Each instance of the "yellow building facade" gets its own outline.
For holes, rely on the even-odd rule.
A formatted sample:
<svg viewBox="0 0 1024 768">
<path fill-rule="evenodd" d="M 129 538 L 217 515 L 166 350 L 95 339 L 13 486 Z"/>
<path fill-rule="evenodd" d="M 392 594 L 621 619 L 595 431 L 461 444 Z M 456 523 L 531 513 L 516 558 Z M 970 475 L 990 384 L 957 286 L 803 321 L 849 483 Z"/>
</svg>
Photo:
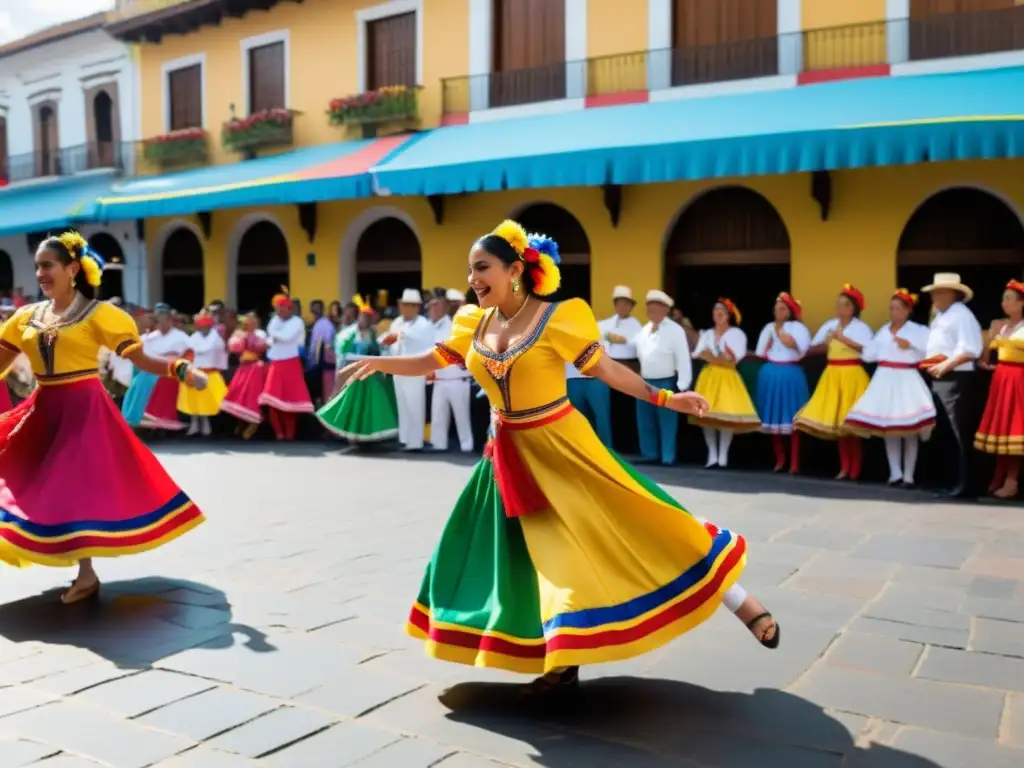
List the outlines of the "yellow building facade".
<svg viewBox="0 0 1024 768">
<path fill-rule="evenodd" d="M 241 236 L 256 222 L 272 221 L 288 243 L 288 282 L 294 295 L 305 299 L 347 299 L 357 287 L 356 254 L 360 237 L 372 223 L 390 217 L 403 222 L 419 240 L 421 286 L 464 287 L 468 246 L 502 219 L 516 216 L 539 202 L 558 205 L 581 225 L 589 246 L 590 298 L 598 314 L 610 313 L 612 287 L 624 283 L 641 295 L 650 288 L 679 288 L 666 267 L 666 249 L 674 226 L 694 202 L 714 189 L 737 186 L 757 192 L 776 210 L 788 235 L 789 288 L 804 301 L 807 322 L 812 326 L 830 318 L 836 293 L 844 281 L 858 285 L 869 298 L 865 319 L 877 328 L 887 319 L 887 297 L 897 286 L 900 237 L 915 211 L 935 194 L 957 187 L 981 190 L 1019 216 L 1024 209 L 1024 161 L 973 161 L 832 172 L 829 217 L 810 194 L 810 174 L 624 187 L 620 220 L 613 226 L 600 188 L 535 189 L 447 197 L 441 222 L 425 198 L 383 197 L 319 203 L 316 233 L 311 242 L 295 205 L 213 211 L 205 223 L 196 215 L 146 220 L 145 229 L 153 299 L 159 299 L 161 255 L 171 233 L 185 226 L 202 239 L 204 292 L 206 300 L 234 298 Z M 138 45 L 143 135 L 156 136 L 167 127 L 167 71 L 178 62 L 202 60 L 204 73 L 203 120 L 214 141 L 211 164 L 238 163 L 238 156 L 224 151 L 217 142 L 221 123 L 245 111 L 247 80 L 244 51 L 246 40 L 286 39 L 286 107 L 296 111 L 295 147 L 320 145 L 352 138 L 343 128 L 329 125 L 324 112 L 330 99 L 359 92 L 365 78 L 358 61 L 366 55 L 365 22 L 380 5 L 372 0 L 307 0 L 303 3 L 281 2 L 268 11 L 252 13 Z M 895 3 L 875 0 L 839 4 L 828 0 L 777 0 L 776 9 L 780 52 L 784 35 L 802 35 L 803 70 L 772 75 L 797 81 L 813 57 L 837 68 L 884 65 L 870 57 L 885 57 Z M 477 0 L 425 0 L 391 5 L 417 13 L 417 76 L 422 86 L 420 105 L 421 128 L 434 128 L 445 120 L 445 80 L 470 74 L 480 65 L 481 7 Z M 646 0 L 625 16 L 618 0 L 566 0 L 566 59 L 627 56 L 662 46 L 665 10 L 674 13 L 672 0 Z M 874 22 L 882 41 L 871 56 L 849 54 L 849 35 L 834 30 Z M 743 254 L 730 253 L 722 263 L 737 266 L 737 280 L 743 280 Z M 1006 263 L 1006 277 L 1021 275 L 1019 265 Z M 654 59 L 648 52 L 645 66 L 648 73 Z M 522 108 L 510 108 L 509 117 L 522 114 Z M 834 31 L 816 38 L 812 30 Z M 601 94 L 586 93 L 581 102 Z"/>
</svg>

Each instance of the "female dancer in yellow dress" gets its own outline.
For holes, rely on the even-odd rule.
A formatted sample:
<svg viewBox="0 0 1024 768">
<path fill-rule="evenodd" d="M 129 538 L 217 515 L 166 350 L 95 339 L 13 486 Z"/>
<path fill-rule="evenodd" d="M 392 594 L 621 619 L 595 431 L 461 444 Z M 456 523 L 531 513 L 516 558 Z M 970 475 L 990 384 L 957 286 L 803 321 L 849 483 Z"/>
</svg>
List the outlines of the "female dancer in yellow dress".
<svg viewBox="0 0 1024 768">
<path fill-rule="evenodd" d="M 689 422 L 702 427 L 708 451 L 706 467 L 728 466 L 728 454 L 732 439 L 736 433 L 755 432 L 761 428 L 761 421 L 741 376 L 735 366 L 747 355 L 747 336 L 739 327 L 742 317 L 736 305 L 729 298 L 720 298 L 712 310 L 713 328 L 701 332 L 693 357 L 706 362 L 697 379 L 694 390 L 705 398 L 709 405 L 707 413 L 702 416 L 690 415 Z"/>
<path fill-rule="evenodd" d="M 869 378 L 861 363 L 862 351 L 873 341 L 873 332 L 859 317 L 865 306 L 863 294 L 850 284 L 845 284 L 838 296 L 836 306 L 837 316 L 821 326 L 812 340 L 809 354 L 827 354 L 827 366 L 810 399 L 794 418 L 794 428 L 822 439 L 838 441 L 840 471 L 836 479 L 859 479 L 862 463 L 862 440 L 843 425 L 848 413 L 868 388 Z"/>
<path fill-rule="evenodd" d="M 454 509 L 433 555 L 406 630 L 425 641 L 428 655 L 448 661 L 542 675 L 526 690 L 531 693 L 561 692 L 577 686 L 579 665 L 621 660 L 653 650 L 702 623 L 724 602 L 766 647 L 777 647 L 781 632 L 771 615 L 736 583 L 745 564 L 746 546 L 743 537 L 692 516 L 662 489 L 616 457 L 601 443 L 588 421 L 569 404 L 566 392 L 565 362 L 620 391 L 684 413 L 703 415 L 708 405 L 700 394 L 652 391 L 638 375 L 603 354 L 600 332 L 591 309 L 579 299 L 553 303 L 543 300 L 558 288 L 557 246 L 545 236 L 528 237 L 520 225 L 507 221 L 475 243 L 469 254 L 469 283 L 482 306 L 464 306 L 455 316 L 451 338 L 423 356 L 371 358 L 350 365 L 347 373 L 359 380 L 376 372 L 418 377 L 452 364 L 464 365 L 485 390 L 494 410 L 494 436 Z"/>
<path fill-rule="evenodd" d="M 134 319 L 118 307 L 94 298 L 102 276 L 100 257 L 89 250 L 86 241 L 74 232 L 42 241 L 35 258 L 36 274 L 46 301 L 24 307 L 0 327 L 0 370 L 6 369 L 20 352 L 28 356 L 39 387 L 26 400 L 0 418 L 0 560 L 19 567 L 34 563 L 58 567 L 79 564 L 77 579 L 61 599 L 68 604 L 96 596 L 100 584 L 91 559 L 144 552 L 165 544 L 204 522 L 199 509 L 170 478 L 155 457 L 134 434 L 101 384 L 97 356 L 102 346 L 131 361 L 140 370 L 163 376 L 172 376 L 188 386 L 204 389 L 207 379 L 183 360 L 168 362 L 146 356 Z"/>
</svg>

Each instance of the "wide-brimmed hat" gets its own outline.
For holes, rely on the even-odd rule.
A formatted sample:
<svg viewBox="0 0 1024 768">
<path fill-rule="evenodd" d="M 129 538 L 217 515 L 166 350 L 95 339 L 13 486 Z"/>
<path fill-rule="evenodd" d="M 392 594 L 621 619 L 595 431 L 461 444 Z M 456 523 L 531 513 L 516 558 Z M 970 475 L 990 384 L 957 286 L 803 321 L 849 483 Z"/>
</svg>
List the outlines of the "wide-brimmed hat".
<svg viewBox="0 0 1024 768">
<path fill-rule="evenodd" d="M 627 286 L 619 285 L 613 288 L 612 295 L 613 302 L 621 299 L 630 301 L 636 303 L 633 297 L 631 289 Z"/>
<path fill-rule="evenodd" d="M 935 273 L 931 284 L 924 286 L 921 290 L 929 293 L 937 289 L 948 289 L 960 292 L 964 297 L 964 301 L 970 301 L 973 297 L 973 290 L 962 282 L 960 273 Z"/>
<path fill-rule="evenodd" d="M 402 294 L 398 302 L 400 304 L 409 304 L 422 305 L 422 297 L 420 291 L 416 289 L 405 289 Z"/>
<path fill-rule="evenodd" d="M 466 298 L 465 294 L 455 289 L 448 289 L 445 296 L 448 301 L 457 302 L 465 302 Z"/>
<path fill-rule="evenodd" d="M 663 304 L 671 309 L 674 305 L 674 300 L 666 293 L 660 290 L 652 289 L 646 293 L 646 302 L 649 303 L 654 302 Z"/>
</svg>

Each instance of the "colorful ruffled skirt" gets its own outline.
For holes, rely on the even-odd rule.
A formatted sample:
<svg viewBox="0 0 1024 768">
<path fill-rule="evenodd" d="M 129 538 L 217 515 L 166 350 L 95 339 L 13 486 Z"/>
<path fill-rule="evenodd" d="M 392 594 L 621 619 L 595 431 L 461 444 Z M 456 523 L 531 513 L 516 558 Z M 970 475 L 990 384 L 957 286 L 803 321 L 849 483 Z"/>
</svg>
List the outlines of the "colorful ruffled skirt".
<svg viewBox="0 0 1024 768">
<path fill-rule="evenodd" d="M 802 367 L 797 363 L 778 363 L 769 361 L 763 364 L 757 374 L 756 389 L 756 407 L 762 423 L 762 431 L 769 434 L 787 435 L 792 433 L 794 417 L 808 402 L 810 395 L 807 379 Z"/>
<path fill-rule="evenodd" d="M 793 424 L 794 428 L 820 438 L 834 440 L 849 433 L 844 423 L 850 410 L 866 391 L 869 384 L 869 378 L 859 360 L 842 360 L 829 362 L 810 400 L 797 414 Z"/>
<path fill-rule="evenodd" d="M 297 413 L 313 413 L 314 409 L 306 382 L 303 368 L 299 357 L 282 360 L 270 361 L 264 388 L 259 397 L 259 404 L 284 412 Z"/>
<path fill-rule="evenodd" d="M 845 421 L 845 426 L 849 432 L 865 437 L 895 437 L 917 435 L 925 440 L 929 439 L 936 422 L 936 410 L 931 392 L 921 375 L 916 364 L 903 364 L 880 362 L 865 392 L 849 412 Z"/>
<path fill-rule="evenodd" d="M 376 373 L 364 380 L 349 382 L 341 392 L 315 413 L 324 427 L 334 434 L 353 442 L 378 442 L 398 438 L 397 402 L 393 380 L 389 377 Z"/>
<path fill-rule="evenodd" d="M 122 415 L 129 425 L 136 427 L 140 426 L 144 417 L 146 407 L 158 380 L 161 378 L 157 375 L 135 369 L 131 383 L 122 402 L 121 409 Z"/>
<path fill-rule="evenodd" d="M 176 406 L 176 410 L 190 416 L 212 417 L 220 412 L 222 402 L 227 393 L 227 386 L 220 371 L 203 369 L 208 378 L 208 386 L 201 391 L 188 387 L 179 387 Z"/>
<path fill-rule="evenodd" d="M 0 560 L 16 566 L 32 564 L 67 566 L 87 557 L 111 557 L 151 550 L 172 540 L 203 522 L 202 513 L 171 479 L 156 458 L 132 432 L 96 376 L 68 384 L 42 386 L 15 409 L 0 417 Z"/>
<path fill-rule="evenodd" d="M 738 433 L 758 431 L 761 427 L 761 421 L 741 376 L 734 368 L 705 364 L 697 378 L 694 390 L 708 401 L 709 409 L 704 417 L 689 416 L 689 423 L 705 427 L 730 430 Z"/>
<path fill-rule="evenodd" d="M 559 667 L 622 660 L 656 649 L 707 620 L 721 603 L 721 594 L 737 580 L 745 565 L 745 539 L 692 516 L 664 491 L 605 448 L 583 415 L 568 406 L 561 405 L 523 421 L 503 420 L 455 507 L 435 550 L 407 624 L 410 635 L 425 640 L 428 656 L 464 664 L 538 675 Z"/>
<path fill-rule="evenodd" d="M 142 427 L 172 431 L 176 431 L 184 429 L 186 425 L 179 419 L 177 409 L 178 393 L 180 386 L 179 380 L 162 375 L 156 382 L 145 409 L 141 423 Z"/>
<path fill-rule="evenodd" d="M 974 438 L 975 449 L 986 453 L 1013 456 L 1024 456 L 1024 364 L 1000 361 L 994 371 L 983 417 Z"/>
<path fill-rule="evenodd" d="M 261 361 L 242 364 L 235 372 L 227 389 L 227 393 L 220 405 L 222 411 L 242 421 L 253 424 L 259 424 L 263 422 L 263 417 L 259 399 L 264 389 L 267 375 L 267 366 Z"/>
</svg>

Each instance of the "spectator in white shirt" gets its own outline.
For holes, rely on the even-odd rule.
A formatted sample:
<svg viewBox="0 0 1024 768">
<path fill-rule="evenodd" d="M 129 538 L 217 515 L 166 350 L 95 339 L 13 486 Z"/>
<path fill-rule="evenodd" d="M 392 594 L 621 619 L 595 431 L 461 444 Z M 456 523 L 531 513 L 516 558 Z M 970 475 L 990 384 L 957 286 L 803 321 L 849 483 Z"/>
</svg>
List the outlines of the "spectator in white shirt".
<svg viewBox="0 0 1024 768">
<path fill-rule="evenodd" d="M 673 299 L 660 290 L 650 290 L 646 297 L 647 310 L 649 321 L 641 330 L 636 343 L 641 375 L 652 387 L 674 391 L 687 391 L 692 383 L 692 365 L 689 345 L 682 327 L 667 317 L 674 303 Z M 639 400 L 636 407 L 641 453 L 645 461 L 673 465 L 676 459 L 678 424 L 678 414 Z"/>
<path fill-rule="evenodd" d="M 955 443 L 957 473 L 955 481 L 945 494 L 952 497 L 962 497 L 972 494 L 971 451 L 973 435 L 980 409 L 968 396 L 968 388 L 975 365 L 983 350 L 982 330 L 975 316 L 964 304 L 973 297 L 973 291 L 961 281 L 959 273 L 936 273 L 932 284 L 923 287 L 922 291 L 930 294 L 935 315 L 930 325 L 924 364 L 926 372 L 932 377 L 932 389 L 938 407 L 947 417 Z M 939 446 L 947 447 L 946 441 L 939 441 Z M 949 453 L 955 449 L 949 445 Z"/>
<path fill-rule="evenodd" d="M 453 416 L 461 452 L 466 453 L 472 452 L 474 445 L 471 418 L 470 374 L 461 366 L 453 365 L 438 370 L 427 379 L 432 380 L 430 423 L 431 446 L 437 451 L 448 451 L 450 427 Z M 447 342 L 452 332 L 452 320 L 447 313 L 448 301 L 444 295 L 432 297 L 427 306 L 429 322 L 433 325 L 435 343 Z"/>
<path fill-rule="evenodd" d="M 391 355 L 412 356 L 420 355 L 432 349 L 435 343 L 435 329 L 432 323 L 420 314 L 422 306 L 422 295 L 418 289 L 405 289 L 398 303 L 401 316 L 394 321 L 380 341 L 381 347 L 387 347 Z M 424 448 L 426 423 L 426 376 L 411 377 L 395 377 L 394 383 L 399 414 L 399 441 L 406 451 L 418 452 Z"/>
<path fill-rule="evenodd" d="M 269 407 L 271 423 L 278 441 L 290 441 L 295 439 L 298 413 L 312 413 L 314 409 L 306 383 L 302 364 L 300 360 L 300 349 L 305 342 L 306 328 L 301 316 L 295 313 L 296 305 L 285 292 L 275 296 L 272 301 L 276 314 L 269 322 L 266 331 L 270 344 L 267 354 L 268 369 L 263 391 L 259 398 L 259 405 Z"/>
<path fill-rule="evenodd" d="M 209 437 L 212 433 L 210 418 L 219 413 L 222 401 L 227 393 L 227 387 L 221 374 L 216 367 L 218 360 L 226 349 L 225 341 L 214 328 L 215 321 L 213 315 L 204 311 L 194 317 L 195 330 L 189 338 L 188 347 L 194 356 L 193 365 L 207 374 L 209 381 L 207 388 L 201 391 L 186 387 L 179 387 L 177 405 L 178 411 L 190 417 L 190 424 L 187 435 L 193 436 L 199 433 Z"/>
<path fill-rule="evenodd" d="M 612 292 L 615 314 L 598 323 L 606 355 L 637 373 L 641 372 L 636 350 L 636 340 L 644 325 L 632 315 L 636 304 L 629 286 L 616 286 Z M 618 453 L 633 454 L 637 452 L 638 440 L 636 420 L 635 399 L 609 388 L 609 411 L 611 426 L 611 438 Z"/>
</svg>

